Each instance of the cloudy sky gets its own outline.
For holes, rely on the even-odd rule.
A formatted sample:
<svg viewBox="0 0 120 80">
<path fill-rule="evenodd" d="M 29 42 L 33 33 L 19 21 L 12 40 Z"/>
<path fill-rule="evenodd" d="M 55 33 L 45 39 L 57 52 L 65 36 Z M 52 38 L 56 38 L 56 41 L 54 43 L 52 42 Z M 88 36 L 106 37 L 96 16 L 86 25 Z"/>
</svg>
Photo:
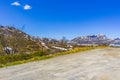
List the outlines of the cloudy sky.
<svg viewBox="0 0 120 80">
<path fill-rule="evenodd" d="M 71 39 L 75 37 L 80 36 L 92 34 L 104 34 L 111 38 L 120 37 L 120 1 L 118 0 L 16 0 L 0 0 L 0 24 L 3 25 L 12 25 L 16 27 L 17 28 L 21 28 L 22 25 L 25 25 L 24 31 L 29 34 L 32 35 L 36 36 L 45 37 L 57 38 L 59 39 L 63 37 L 61 36 L 65 36 L 69 39 Z"/>
</svg>

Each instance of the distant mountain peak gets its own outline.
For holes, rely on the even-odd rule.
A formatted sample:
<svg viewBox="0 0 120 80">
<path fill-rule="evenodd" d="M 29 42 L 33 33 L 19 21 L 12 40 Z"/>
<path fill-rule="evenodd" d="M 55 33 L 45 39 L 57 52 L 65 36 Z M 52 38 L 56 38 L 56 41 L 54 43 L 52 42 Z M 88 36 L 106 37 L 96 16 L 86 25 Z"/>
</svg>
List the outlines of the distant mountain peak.
<svg viewBox="0 0 120 80">
<path fill-rule="evenodd" d="M 111 41 L 106 35 L 102 34 L 92 34 L 94 35 L 90 35 L 77 37 L 71 40 L 71 41 L 75 42 L 79 44 L 94 44 L 92 43 L 96 44 L 100 44 L 99 45 L 103 44 L 107 44 Z"/>
</svg>

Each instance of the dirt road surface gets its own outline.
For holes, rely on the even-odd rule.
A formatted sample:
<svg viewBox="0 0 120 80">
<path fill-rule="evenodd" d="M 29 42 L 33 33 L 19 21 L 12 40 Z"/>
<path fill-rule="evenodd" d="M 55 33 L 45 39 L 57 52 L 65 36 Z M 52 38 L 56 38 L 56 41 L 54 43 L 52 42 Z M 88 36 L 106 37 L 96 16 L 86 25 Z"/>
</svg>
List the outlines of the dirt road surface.
<svg viewBox="0 0 120 80">
<path fill-rule="evenodd" d="M 13 66 L 2 68 L 0 70 L 0 80 L 120 80 L 120 48 L 108 48 L 106 49 L 98 49 L 82 52 L 75 54 L 71 54 L 57 57 L 41 61 L 32 62 L 24 64 Z"/>
</svg>

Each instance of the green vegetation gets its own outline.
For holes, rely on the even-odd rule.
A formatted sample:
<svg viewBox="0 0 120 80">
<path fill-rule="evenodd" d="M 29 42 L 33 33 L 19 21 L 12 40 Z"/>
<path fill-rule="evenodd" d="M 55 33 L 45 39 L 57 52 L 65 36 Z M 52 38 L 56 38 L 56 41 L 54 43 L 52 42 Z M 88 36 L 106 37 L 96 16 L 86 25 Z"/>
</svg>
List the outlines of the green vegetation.
<svg viewBox="0 0 120 80">
<path fill-rule="evenodd" d="M 2 56 L 0 56 L 0 64 L 4 64 L 13 62 L 17 61 L 26 60 L 33 58 L 37 56 L 41 56 L 45 55 L 45 52 L 39 51 L 34 53 L 28 54 L 13 54 Z"/>
<path fill-rule="evenodd" d="M 42 60 L 50 58 L 57 56 L 68 54 L 75 53 L 88 50 L 99 48 L 106 48 L 106 46 L 100 46 L 96 47 L 81 47 L 75 48 L 71 50 L 60 52 L 55 53 L 51 54 L 50 54 L 46 51 L 42 52 L 44 51 L 38 51 L 33 53 L 27 54 L 14 54 L 8 55 L 0 56 L 0 67 L 3 67 L 13 65 L 20 64 L 24 63 L 38 60 Z"/>
</svg>

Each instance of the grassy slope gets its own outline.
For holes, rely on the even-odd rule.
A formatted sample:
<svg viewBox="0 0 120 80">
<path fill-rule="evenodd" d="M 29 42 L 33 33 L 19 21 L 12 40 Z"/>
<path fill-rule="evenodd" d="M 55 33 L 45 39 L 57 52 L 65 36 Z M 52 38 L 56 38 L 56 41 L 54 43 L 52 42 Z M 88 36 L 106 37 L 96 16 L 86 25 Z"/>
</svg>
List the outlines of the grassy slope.
<svg viewBox="0 0 120 80">
<path fill-rule="evenodd" d="M 52 54 L 46 55 L 45 52 L 39 52 L 28 54 L 13 55 L 8 55 L 0 57 L 0 67 L 12 66 L 13 65 L 21 64 L 25 63 L 39 60 L 43 60 L 48 59 L 53 57 L 62 55 L 71 54 L 79 52 L 93 49 L 100 48 L 107 48 L 104 46 L 100 46 L 98 47 L 82 47 L 76 48 L 72 50 L 60 52 Z"/>
</svg>

